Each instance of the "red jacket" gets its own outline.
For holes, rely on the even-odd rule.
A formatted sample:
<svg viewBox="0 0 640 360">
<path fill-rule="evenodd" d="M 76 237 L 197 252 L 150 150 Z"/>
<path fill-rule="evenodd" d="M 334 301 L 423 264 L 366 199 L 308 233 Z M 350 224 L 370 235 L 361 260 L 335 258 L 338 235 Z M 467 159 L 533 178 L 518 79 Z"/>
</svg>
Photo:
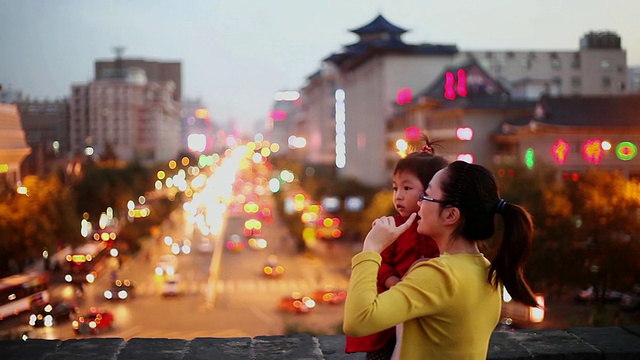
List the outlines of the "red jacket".
<svg viewBox="0 0 640 360">
<path fill-rule="evenodd" d="M 383 250 L 381 254 L 382 260 L 378 275 L 377 285 L 379 294 L 387 289 L 384 284 L 386 279 L 393 275 L 402 278 L 406 273 L 415 261 L 421 258 L 433 258 L 439 256 L 439 250 L 437 245 L 434 240 L 430 238 L 417 233 L 417 221 L 414 221 L 410 228 L 400 235 L 393 243 Z M 346 336 L 346 341 L 345 352 L 349 353 L 358 352 L 367 352 L 379 349 L 392 340 L 395 336 L 395 327 L 363 337 L 356 337 Z M 394 218 L 397 226 L 403 224 L 407 219 L 397 214 Z"/>
</svg>

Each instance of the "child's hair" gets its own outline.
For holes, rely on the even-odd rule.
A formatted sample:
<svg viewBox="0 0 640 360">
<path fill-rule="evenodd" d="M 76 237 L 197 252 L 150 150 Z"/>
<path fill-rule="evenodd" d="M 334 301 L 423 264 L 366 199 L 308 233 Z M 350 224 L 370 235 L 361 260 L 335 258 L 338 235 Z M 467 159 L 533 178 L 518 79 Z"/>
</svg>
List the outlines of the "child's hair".
<svg viewBox="0 0 640 360">
<path fill-rule="evenodd" d="M 483 166 L 459 161 L 455 161 L 447 166 L 446 175 L 442 182 L 443 202 L 442 206 L 452 206 L 459 209 L 462 220 L 453 235 L 457 235 L 474 242 L 486 240 L 493 236 L 495 229 L 494 214 L 500 214 L 503 219 L 504 228 L 503 237 L 497 253 L 490 266 L 488 277 L 489 282 L 497 287 L 499 283 L 503 284 L 513 299 L 530 306 L 538 306 L 533 294 L 523 275 L 524 268 L 531 249 L 533 229 L 533 222 L 529 213 L 520 206 L 506 202 L 500 197 L 494 176 Z"/>
<path fill-rule="evenodd" d="M 402 172 L 408 172 L 416 175 L 425 189 L 426 189 L 434 174 L 448 165 L 448 161 L 443 157 L 434 155 L 434 151 L 432 145 L 426 137 L 425 139 L 425 145 L 418 151 L 413 152 L 398 161 L 395 166 L 393 172 L 394 175 Z"/>
</svg>

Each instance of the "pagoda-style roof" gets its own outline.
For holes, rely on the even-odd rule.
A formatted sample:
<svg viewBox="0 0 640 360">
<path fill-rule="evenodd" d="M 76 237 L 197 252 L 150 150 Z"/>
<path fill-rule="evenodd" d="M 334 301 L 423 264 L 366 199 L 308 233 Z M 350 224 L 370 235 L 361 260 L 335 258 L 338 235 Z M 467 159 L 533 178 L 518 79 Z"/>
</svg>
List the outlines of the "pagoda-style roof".
<svg viewBox="0 0 640 360">
<path fill-rule="evenodd" d="M 396 34 L 400 35 L 408 31 L 395 25 L 394 25 L 385 19 L 382 15 L 378 15 L 375 19 L 368 24 L 356 29 L 348 30 L 361 36 L 365 34 L 376 34 L 383 33 Z"/>
<path fill-rule="evenodd" d="M 343 71 L 350 71 L 365 63 L 373 57 L 380 55 L 387 54 L 426 55 L 452 55 L 458 53 L 457 45 L 445 45 L 423 44 L 415 45 L 403 43 L 401 35 L 407 31 L 388 22 L 381 14 L 370 23 L 357 29 L 349 31 L 356 33 L 360 38 L 358 42 L 344 46 L 343 51 L 335 53 L 324 59 L 325 61 L 333 63 Z"/>
</svg>

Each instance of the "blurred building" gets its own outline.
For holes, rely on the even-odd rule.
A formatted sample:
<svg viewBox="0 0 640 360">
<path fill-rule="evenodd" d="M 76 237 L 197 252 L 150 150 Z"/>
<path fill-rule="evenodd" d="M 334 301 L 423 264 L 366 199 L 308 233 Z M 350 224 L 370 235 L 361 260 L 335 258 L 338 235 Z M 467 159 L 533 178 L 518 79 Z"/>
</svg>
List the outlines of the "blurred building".
<svg viewBox="0 0 640 360">
<path fill-rule="evenodd" d="M 359 37 L 359 41 L 345 46 L 342 50 L 324 59 L 320 70 L 309 77 L 301 91 L 304 102 L 301 111 L 286 128 L 298 135 L 309 139 L 304 158 L 311 162 L 326 164 L 335 163 L 340 177 L 354 178 L 368 185 L 386 185 L 390 180 L 391 165 L 399 158 L 393 145 L 398 139 L 397 126 L 389 123 L 397 120 L 398 106 L 413 105 L 422 93 L 447 76 L 452 84 L 459 84 L 456 72 L 448 74 L 444 70 L 450 67 L 463 67 L 473 61 L 478 69 L 495 83 L 501 94 L 510 100 L 482 116 L 495 117 L 495 121 L 484 130 L 482 121 L 475 130 L 480 133 L 490 133 L 497 128 L 500 121 L 522 116 L 542 96 L 585 96 L 620 95 L 627 92 L 627 74 L 626 53 L 621 47 L 621 39 L 617 34 L 609 32 L 587 33 L 580 41 L 579 49 L 575 51 L 459 51 L 455 45 L 423 44 L 407 44 L 400 38 L 408 31 L 393 24 L 380 15 L 371 22 L 351 31 Z M 418 126 L 418 133 L 432 133 L 439 130 L 404 119 L 408 126 Z M 485 161 L 494 159 L 487 153 L 477 157 Z M 457 151 L 458 147 L 442 150 L 448 153 Z M 515 115 L 511 106 L 518 107 Z M 454 116 L 452 121 L 460 121 Z"/>
<path fill-rule="evenodd" d="M 122 73 L 123 69 L 134 68 L 138 68 L 144 70 L 146 76 L 148 81 L 157 82 L 164 82 L 173 81 L 175 88 L 172 97 L 174 101 L 181 102 L 182 98 L 181 62 L 166 62 L 152 61 L 140 59 L 125 59 L 120 57 L 125 48 L 115 48 L 117 55 L 116 59 L 112 60 L 97 60 L 95 63 L 95 72 L 94 74 L 96 81 L 105 79 L 120 78 L 124 76 Z"/>
<path fill-rule="evenodd" d="M 16 185 L 21 181 L 20 163 L 31 153 L 31 149 L 28 145 L 25 138 L 25 134 L 22 128 L 20 117 L 17 106 L 13 104 L 0 103 L 0 140 L 0 178 L 7 181 L 9 184 Z"/>
<path fill-rule="evenodd" d="M 305 139 L 300 141 L 304 141 L 306 147 L 312 135 L 312 130 L 305 126 L 306 124 L 298 119 L 302 110 L 303 100 L 299 91 L 295 90 L 283 90 L 275 93 L 273 106 L 267 119 L 264 128 L 265 138 L 272 143 L 277 143 L 280 147 L 279 153 L 290 158 L 296 158 L 301 160 L 305 156 L 313 156 L 315 151 L 300 151 L 296 139 Z"/>
<path fill-rule="evenodd" d="M 210 112 L 200 99 L 188 99 L 183 102 L 182 119 L 181 125 L 182 127 L 182 150 L 194 153 L 209 153 L 213 152 L 214 146 L 219 148 L 224 142 L 224 137 L 220 138 L 220 129 L 214 123 Z"/>
<path fill-rule="evenodd" d="M 62 99 L 53 101 L 25 100 L 17 102 L 18 109 L 28 145 L 32 148 L 32 152 L 22 163 L 22 175 L 36 174 L 41 176 L 60 166 L 64 167 L 70 154 L 69 128 L 69 99 Z"/>
<path fill-rule="evenodd" d="M 608 171 L 620 171 L 627 178 L 640 178 L 640 158 L 637 153 L 640 142 L 640 94 L 627 94 L 615 96 L 596 95 L 590 96 L 563 96 L 557 97 L 543 96 L 536 104 L 533 114 L 524 121 L 507 121 L 489 139 L 501 157 L 501 164 L 507 168 L 512 164 L 524 164 L 531 169 L 537 164 L 543 163 L 557 168 L 565 180 L 572 179 L 576 181 L 581 174 L 592 168 Z"/>
<path fill-rule="evenodd" d="M 628 88 L 629 92 L 634 93 L 640 93 L 640 66 L 636 66 L 634 67 L 630 67 L 628 71 Z"/>
<path fill-rule="evenodd" d="M 507 86 L 514 98 L 537 99 L 543 94 L 554 95 L 588 95 L 623 94 L 627 92 L 627 72 L 626 51 L 621 48 L 621 38 L 616 33 L 604 31 L 605 32 L 589 32 L 580 39 L 578 51 L 492 51 L 494 50 L 463 52 L 460 56 L 471 56 L 477 59 L 486 72 L 495 79 Z"/>
<path fill-rule="evenodd" d="M 465 64 L 446 67 L 438 78 L 410 104 L 397 107 L 397 114 L 389 120 L 389 138 L 414 140 L 419 145 L 419 138 L 411 139 L 411 128 L 427 133 L 431 139 L 437 141 L 436 151 L 452 160 L 462 160 L 495 167 L 503 174 L 516 169 L 533 168 L 542 164 L 559 170 L 558 174 L 573 179 L 593 167 L 609 171 L 618 170 L 628 177 L 640 177 L 640 158 L 636 159 L 637 147 L 640 142 L 640 94 L 561 96 L 543 94 L 536 100 L 523 99 L 512 94 L 501 82 L 491 76 L 473 58 Z"/>
<path fill-rule="evenodd" d="M 10 85 L 4 85 L 0 84 L 0 103 L 11 104 L 22 101 L 26 98 L 23 95 L 22 91 L 12 89 Z"/>
<path fill-rule="evenodd" d="M 120 160 L 128 161 L 137 160 L 147 164 L 172 159 L 180 152 L 182 142 L 180 118 L 181 105 L 176 94 L 177 86 L 173 80 L 149 80 L 145 70 L 139 67 L 127 67 L 127 60 L 116 58 L 113 68 L 103 68 L 96 63 L 97 79 L 89 83 L 72 85 L 70 104 L 70 140 L 72 152 L 100 156 L 110 147 Z"/>
</svg>

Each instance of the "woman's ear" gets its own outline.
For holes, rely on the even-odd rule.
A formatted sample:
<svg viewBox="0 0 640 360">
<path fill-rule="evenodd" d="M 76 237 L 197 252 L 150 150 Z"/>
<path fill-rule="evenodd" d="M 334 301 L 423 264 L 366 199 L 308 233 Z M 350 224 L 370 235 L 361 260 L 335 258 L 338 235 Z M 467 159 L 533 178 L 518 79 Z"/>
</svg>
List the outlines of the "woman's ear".
<svg viewBox="0 0 640 360">
<path fill-rule="evenodd" d="M 448 225 L 450 225 L 454 224 L 458 222 L 460 218 L 460 210 L 456 207 L 449 207 L 444 209 L 444 223 Z"/>
</svg>

